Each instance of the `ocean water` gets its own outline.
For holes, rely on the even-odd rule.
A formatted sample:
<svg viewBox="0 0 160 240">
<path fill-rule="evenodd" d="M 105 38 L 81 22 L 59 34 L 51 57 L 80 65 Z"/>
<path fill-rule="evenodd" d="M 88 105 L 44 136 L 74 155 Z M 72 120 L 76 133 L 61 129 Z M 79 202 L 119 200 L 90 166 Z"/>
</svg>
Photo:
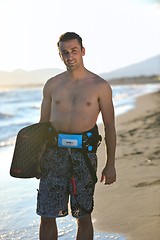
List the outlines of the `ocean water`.
<svg viewBox="0 0 160 240">
<path fill-rule="evenodd" d="M 37 190 L 39 181 L 35 179 L 18 179 L 10 177 L 9 172 L 11 162 L 13 153 L 16 136 L 17 133 L 21 128 L 39 121 L 40 110 L 40 106 L 42 98 L 42 88 L 25 88 L 0 90 L 0 166 L 0 239 L 11 240 L 25 239 L 34 240 L 38 240 L 39 216 L 35 214 Z M 160 89 L 160 85 L 153 85 L 149 84 L 144 86 L 145 85 L 113 86 L 113 98 L 116 116 L 123 113 L 134 107 L 136 97 L 146 93 L 152 92 Z M 76 227 L 75 220 L 70 215 L 68 216 L 57 220 L 59 232 L 59 239 L 66 240 L 75 239 L 76 231 Z M 94 239 L 111 239 L 126 240 L 126 237 L 118 233 L 103 233 L 95 231 L 95 235 Z M 98 119 L 98 124 L 102 121 L 100 116 Z"/>
</svg>

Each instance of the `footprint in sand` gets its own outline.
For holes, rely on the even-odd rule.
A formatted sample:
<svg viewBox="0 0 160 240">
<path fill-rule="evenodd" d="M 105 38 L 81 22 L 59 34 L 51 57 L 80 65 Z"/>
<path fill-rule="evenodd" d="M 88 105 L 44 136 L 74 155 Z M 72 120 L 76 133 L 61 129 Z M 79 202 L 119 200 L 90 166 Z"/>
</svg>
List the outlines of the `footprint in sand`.
<svg viewBox="0 0 160 240">
<path fill-rule="evenodd" d="M 159 159 L 160 157 L 160 150 L 156 151 L 148 155 L 148 159 L 153 160 Z"/>
<path fill-rule="evenodd" d="M 158 180 L 157 180 L 150 182 L 142 182 L 135 185 L 133 186 L 136 187 L 144 187 L 148 186 L 159 185 L 160 183 L 160 179 Z"/>
</svg>

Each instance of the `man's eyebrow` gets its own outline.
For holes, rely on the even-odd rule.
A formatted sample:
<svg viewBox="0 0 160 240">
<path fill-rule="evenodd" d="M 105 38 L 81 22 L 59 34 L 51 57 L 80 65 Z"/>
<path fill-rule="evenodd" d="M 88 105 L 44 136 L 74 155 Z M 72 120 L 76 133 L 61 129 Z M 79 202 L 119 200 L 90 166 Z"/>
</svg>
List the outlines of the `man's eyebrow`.
<svg viewBox="0 0 160 240">
<path fill-rule="evenodd" d="M 75 50 L 79 48 L 78 47 L 75 47 L 71 48 L 71 50 Z M 62 49 L 61 52 L 65 52 L 69 50 L 66 49 Z"/>
<path fill-rule="evenodd" d="M 78 47 L 72 47 L 74 48 L 70 48 L 73 49 L 78 49 Z"/>
</svg>

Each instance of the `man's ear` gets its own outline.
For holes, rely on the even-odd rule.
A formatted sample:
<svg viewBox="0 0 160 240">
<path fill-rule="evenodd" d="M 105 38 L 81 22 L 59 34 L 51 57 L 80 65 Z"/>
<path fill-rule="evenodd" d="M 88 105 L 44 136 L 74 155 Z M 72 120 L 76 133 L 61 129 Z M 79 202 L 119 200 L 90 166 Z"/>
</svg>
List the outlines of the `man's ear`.
<svg viewBox="0 0 160 240">
<path fill-rule="evenodd" d="M 63 61 L 61 53 L 59 51 L 59 55 L 62 61 Z"/>
<path fill-rule="evenodd" d="M 86 55 L 85 54 L 85 48 L 83 46 L 82 51 L 82 56 Z"/>
</svg>

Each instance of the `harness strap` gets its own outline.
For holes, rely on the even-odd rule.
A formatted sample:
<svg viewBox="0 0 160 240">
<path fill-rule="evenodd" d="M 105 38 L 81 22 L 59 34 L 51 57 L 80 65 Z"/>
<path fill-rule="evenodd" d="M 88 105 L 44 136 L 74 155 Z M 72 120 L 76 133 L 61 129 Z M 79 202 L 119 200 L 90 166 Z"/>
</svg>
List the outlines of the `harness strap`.
<svg viewBox="0 0 160 240">
<path fill-rule="evenodd" d="M 97 181 L 98 180 L 97 177 L 96 173 L 94 169 L 88 156 L 87 152 L 82 150 L 82 152 L 84 159 L 89 171 L 92 178 L 93 183 L 94 185 Z"/>
<path fill-rule="evenodd" d="M 69 151 L 68 150 L 69 154 L 70 168 L 71 177 L 71 181 L 73 193 L 73 195 L 75 199 L 76 203 L 78 207 L 79 208 L 83 210 L 86 214 L 90 214 L 92 212 L 93 208 L 93 199 L 92 201 L 92 205 L 90 209 L 88 210 L 81 206 L 77 198 L 77 193 L 76 182 L 74 176 L 73 164 L 72 161 L 70 149 L 68 149 Z"/>
</svg>

